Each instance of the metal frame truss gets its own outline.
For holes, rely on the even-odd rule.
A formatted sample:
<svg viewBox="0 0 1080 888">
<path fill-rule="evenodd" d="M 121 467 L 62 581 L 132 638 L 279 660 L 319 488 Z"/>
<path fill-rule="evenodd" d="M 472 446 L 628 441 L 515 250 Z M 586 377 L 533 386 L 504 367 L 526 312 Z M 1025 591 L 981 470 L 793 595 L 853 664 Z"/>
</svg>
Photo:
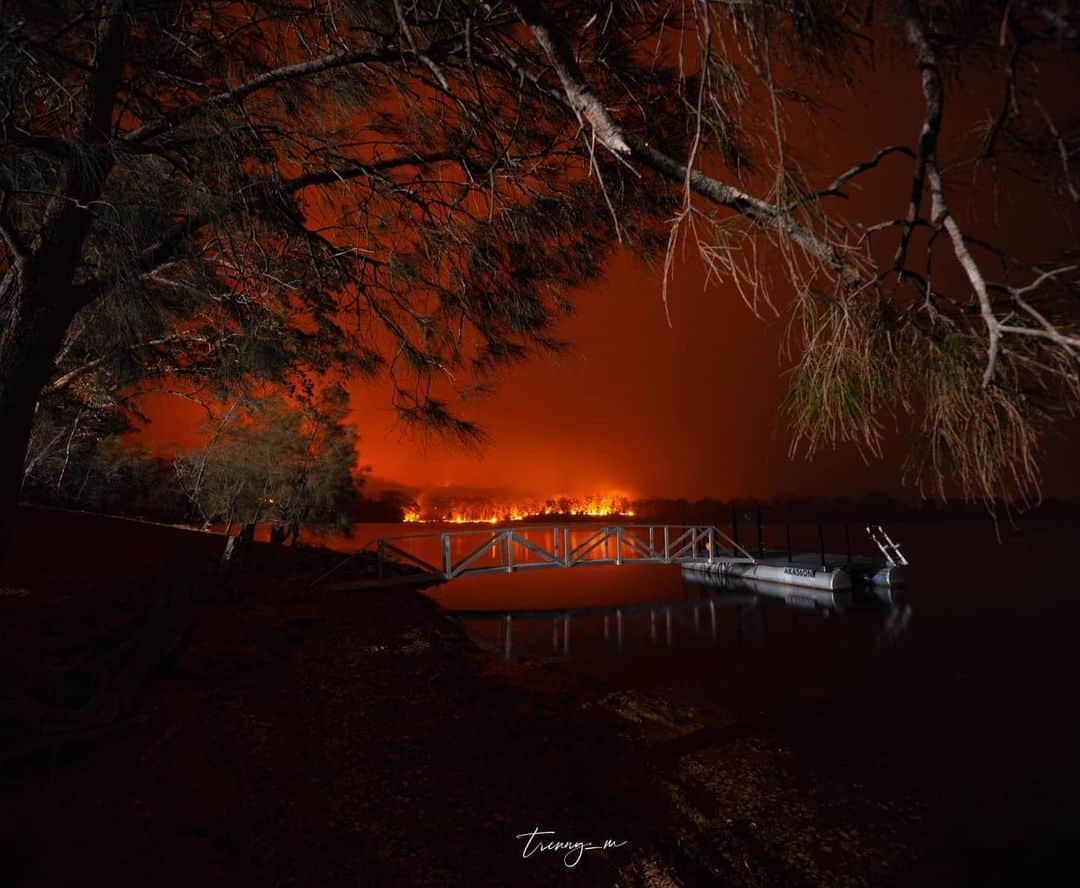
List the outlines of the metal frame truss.
<svg viewBox="0 0 1080 888">
<path fill-rule="evenodd" d="M 634 524 L 593 527 L 580 525 L 545 525 L 452 531 L 376 539 L 366 545 L 360 552 L 373 551 L 378 555 L 378 575 L 381 580 L 388 564 L 407 565 L 434 579 L 448 581 L 462 576 L 596 565 L 667 564 L 705 560 L 711 563 L 755 563 L 755 559 L 715 525 Z M 435 540 L 439 541 L 440 556 L 437 564 L 409 550 L 409 545 L 423 540 L 429 547 Z M 462 554 L 455 552 L 457 540 L 471 538 L 479 540 Z M 574 540 L 583 532 L 587 533 L 584 539 Z"/>
</svg>

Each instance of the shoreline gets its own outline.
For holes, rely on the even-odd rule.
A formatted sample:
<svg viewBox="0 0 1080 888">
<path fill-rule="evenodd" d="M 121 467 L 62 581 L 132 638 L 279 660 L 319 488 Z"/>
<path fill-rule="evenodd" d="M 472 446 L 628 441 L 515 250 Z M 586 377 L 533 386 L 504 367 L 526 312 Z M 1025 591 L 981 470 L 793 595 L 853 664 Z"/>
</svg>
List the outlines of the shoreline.
<svg viewBox="0 0 1080 888">
<path fill-rule="evenodd" d="M 0 770 L 0 806 L 13 813 L 0 828 L 13 884 L 58 885 L 85 882 L 87 873 L 107 873 L 111 884 L 350 885 L 824 885 L 947 884 L 994 869 L 984 847 L 955 834 L 957 819 L 972 813 L 968 796 L 937 800 L 921 759 L 880 752 L 880 766 L 858 759 L 860 730 L 889 730 L 893 708 L 917 701 L 924 685 L 962 696 L 975 674 L 989 681 L 1005 666 L 962 651 L 913 688 L 896 665 L 813 702 L 778 700 L 774 712 L 739 711 L 663 680 L 640 686 L 593 677 L 548 659 L 517 657 L 508 664 L 484 649 L 422 592 L 401 587 L 346 593 L 308 589 L 309 580 L 341 552 L 254 544 L 245 570 L 227 594 L 212 580 L 220 540 L 174 529 L 38 510 L 23 527 L 22 580 L 36 564 L 41 580 L 0 598 L 2 749 L 29 731 L 79 723 L 94 702 L 100 732 L 84 731 L 73 744 L 50 744 Z M 522 855 L 534 829 L 569 848 L 599 843 L 570 868 L 555 850 Z M 1047 830 L 1071 828 L 1049 797 L 1045 805 L 1009 810 Z M 128 655 L 169 628 L 182 642 L 157 661 Z M 1045 645 L 1044 660 L 1063 675 L 1070 664 L 1069 649 Z M 139 684 L 122 680 L 129 660 L 146 667 Z M 1062 843 L 1027 847 L 1027 857 L 1061 852 Z M 162 563 L 182 582 L 154 583 Z M 976 819 L 993 835 L 994 804 Z M 1048 779 L 1049 764 L 1030 773 L 1035 786 Z M 991 790 L 1005 798 L 1019 790 L 1008 782 Z M 1037 699 L 1012 701 L 1021 715 Z M 922 729 L 911 724 L 909 743 L 918 744 Z M 57 538 L 71 557 L 55 557 Z"/>
<path fill-rule="evenodd" d="M 648 781 L 626 787 L 620 772 L 641 769 L 633 745 L 608 713 L 581 707 L 581 694 L 559 670 L 544 670 L 543 679 L 527 692 L 479 650 L 433 601 L 417 591 L 397 589 L 341 594 L 306 589 L 313 567 L 341 554 L 307 549 L 281 550 L 255 545 L 235 598 L 224 599 L 195 584 L 190 637 L 174 659 L 146 682 L 130 715 L 98 736 L 24 756 L 3 768 L 3 806 L 18 816 L 4 824 L 2 839 L 16 884 L 69 884 L 106 871 L 112 884 L 190 884 L 195 880 L 236 884 L 552 884 L 570 870 L 547 854 L 523 857 L 518 833 L 549 828 L 570 839 L 628 841 L 629 845 L 588 854 L 572 874 L 610 882 L 649 851 L 664 819 L 655 817 L 663 798 Z M 140 613 L 146 577 L 109 587 L 83 565 L 83 581 L 50 573 L 40 587 L 25 583 L 28 594 L 0 599 L 4 614 L 6 698 L 31 697 L 37 707 L 7 708 L 6 740 L 13 738 L 12 713 L 86 709 L 75 688 L 98 635 L 121 635 Z M 71 551 L 84 551 L 101 527 L 79 542 L 66 527 Z M 179 556 L 190 564 L 210 555 L 187 551 Z"/>
</svg>

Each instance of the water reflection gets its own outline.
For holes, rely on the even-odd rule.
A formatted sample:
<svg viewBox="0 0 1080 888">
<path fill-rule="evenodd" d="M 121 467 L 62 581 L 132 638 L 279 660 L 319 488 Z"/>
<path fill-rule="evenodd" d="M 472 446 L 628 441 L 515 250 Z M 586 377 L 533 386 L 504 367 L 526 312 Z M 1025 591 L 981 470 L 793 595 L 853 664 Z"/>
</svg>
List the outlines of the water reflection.
<svg viewBox="0 0 1080 888">
<path fill-rule="evenodd" d="M 622 655 L 629 648 L 670 649 L 686 643 L 717 645 L 723 640 L 722 624 L 726 626 L 737 645 L 765 643 L 768 610 L 781 606 L 797 621 L 801 613 L 815 623 L 853 613 L 881 615 L 875 638 L 878 645 L 892 644 L 906 632 L 912 620 L 912 607 L 903 601 L 900 589 L 874 588 L 859 592 L 803 589 L 760 581 L 721 577 L 704 577 L 683 583 L 683 598 L 590 607 L 568 607 L 507 610 L 449 610 L 450 614 L 463 621 L 473 634 L 497 647 L 508 661 L 516 654 L 547 657 L 541 637 L 550 621 L 551 657 L 570 657 L 572 636 L 578 636 L 576 643 Z"/>
</svg>

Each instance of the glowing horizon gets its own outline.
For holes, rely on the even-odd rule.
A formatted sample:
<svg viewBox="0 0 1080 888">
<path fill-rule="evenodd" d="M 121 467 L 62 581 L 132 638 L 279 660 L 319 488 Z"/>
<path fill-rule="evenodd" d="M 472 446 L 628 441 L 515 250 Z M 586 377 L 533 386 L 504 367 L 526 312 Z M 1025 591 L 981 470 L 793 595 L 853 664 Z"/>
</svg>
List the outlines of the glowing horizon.
<svg viewBox="0 0 1080 888">
<path fill-rule="evenodd" d="M 534 500 L 518 500 L 511 502 L 472 501 L 468 500 L 431 502 L 427 506 L 418 503 L 405 509 L 402 521 L 406 523 L 496 524 L 502 521 L 512 522 L 543 515 L 561 515 L 577 517 L 634 516 L 631 498 L 622 494 L 611 493 L 580 497 L 560 496 Z"/>
</svg>

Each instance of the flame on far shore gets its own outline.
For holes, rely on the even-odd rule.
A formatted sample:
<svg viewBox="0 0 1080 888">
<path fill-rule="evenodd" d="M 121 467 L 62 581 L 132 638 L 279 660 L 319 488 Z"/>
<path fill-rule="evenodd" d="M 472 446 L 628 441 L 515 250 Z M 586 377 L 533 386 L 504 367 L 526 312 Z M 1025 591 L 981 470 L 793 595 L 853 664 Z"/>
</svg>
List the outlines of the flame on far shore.
<svg viewBox="0 0 1080 888">
<path fill-rule="evenodd" d="M 519 501 L 507 504 L 484 501 L 454 502 L 431 502 L 423 506 L 415 505 L 404 509 L 403 521 L 407 523 L 440 523 L 463 524 L 478 523 L 493 524 L 520 521 L 535 517 L 553 515 L 583 517 L 600 517 L 614 515 L 630 517 L 635 515 L 630 498 L 617 494 L 608 494 L 583 497 L 560 497 L 531 501 Z"/>
</svg>

